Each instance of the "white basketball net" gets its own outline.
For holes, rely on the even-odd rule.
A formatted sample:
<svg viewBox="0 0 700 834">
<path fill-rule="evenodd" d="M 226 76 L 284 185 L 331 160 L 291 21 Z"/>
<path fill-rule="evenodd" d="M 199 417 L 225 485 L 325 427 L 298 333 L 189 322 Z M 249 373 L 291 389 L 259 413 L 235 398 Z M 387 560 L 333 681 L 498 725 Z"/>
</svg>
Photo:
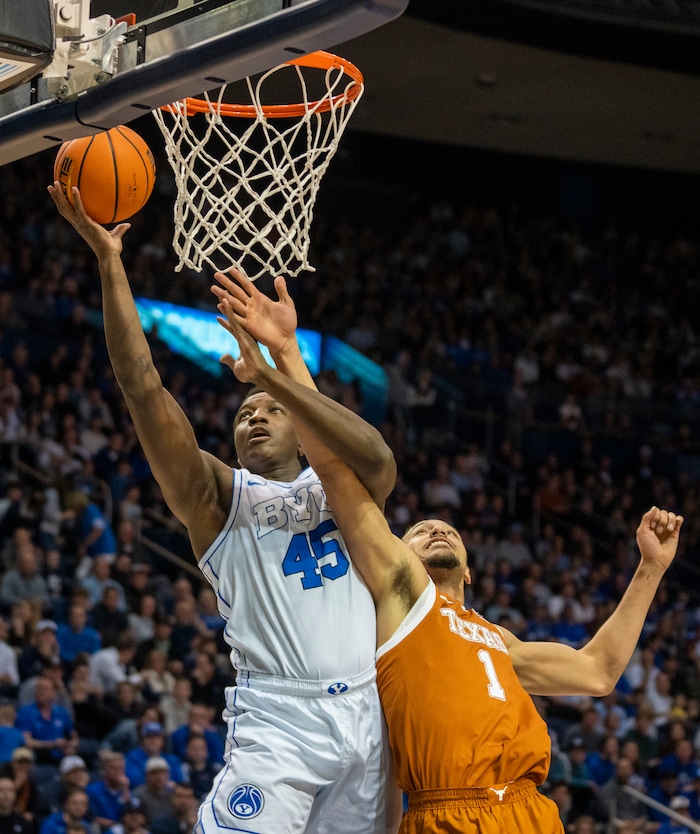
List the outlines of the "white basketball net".
<svg viewBox="0 0 700 834">
<path fill-rule="evenodd" d="M 153 112 L 165 138 L 168 159 L 176 177 L 177 191 L 173 245 L 179 259 L 178 272 L 185 265 L 200 272 L 205 262 L 219 271 L 236 264 L 253 280 L 264 274 L 296 275 L 303 270 L 315 270 L 308 262 L 309 234 L 318 187 L 363 90 L 362 76 L 353 80 L 342 65 L 348 63 L 326 53 L 314 53 L 265 72 L 254 85 L 249 77 L 246 82 L 252 105 L 224 105 L 225 84 L 214 99 L 206 94 L 199 100 L 185 99 Z M 294 116 L 286 115 L 287 105 L 262 107 L 262 86 L 269 77 L 285 67 L 285 72 L 296 72 L 301 88 L 301 101 Z M 325 72 L 325 95 L 311 102 L 304 73 L 310 71 Z M 319 55 L 341 62 L 322 67 L 302 62 Z M 193 112 L 192 103 L 197 103 L 201 112 Z"/>
</svg>

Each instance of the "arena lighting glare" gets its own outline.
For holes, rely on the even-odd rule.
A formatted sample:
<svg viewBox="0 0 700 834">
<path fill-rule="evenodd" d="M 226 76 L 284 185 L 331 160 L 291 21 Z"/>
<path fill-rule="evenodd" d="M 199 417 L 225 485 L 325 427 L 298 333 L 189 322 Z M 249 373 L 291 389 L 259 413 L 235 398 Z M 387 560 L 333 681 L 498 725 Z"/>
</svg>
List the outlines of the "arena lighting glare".
<svg viewBox="0 0 700 834">
<path fill-rule="evenodd" d="M 225 369 L 219 362 L 221 355 L 229 352 L 235 359 L 238 355 L 238 345 L 216 320 L 217 314 L 166 302 L 138 297 L 135 302 L 144 331 L 156 336 L 175 352 L 187 358 L 209 373 L 220 377 Z M 311 374 L 316 377 L 321 371 L 334 371 L 342 383 L 359 382 L 364 402 L 364 417 L 377 426 L 386 416 L 388 382 L 383 368 L 340 339 L 311 330 L 297 329 L 297 336 L 302 356 Z M 274 365 L 267 348 L 260 346 L 269 364 Z"/>
</svg>

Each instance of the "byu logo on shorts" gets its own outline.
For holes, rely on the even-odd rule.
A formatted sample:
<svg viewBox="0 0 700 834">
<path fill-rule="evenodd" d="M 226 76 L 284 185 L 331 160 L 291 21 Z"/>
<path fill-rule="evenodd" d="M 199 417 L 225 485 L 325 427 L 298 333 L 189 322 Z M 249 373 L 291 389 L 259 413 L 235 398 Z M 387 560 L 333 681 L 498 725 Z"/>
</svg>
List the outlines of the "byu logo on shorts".
<svg viewBox="0 0 700 834">
<path fill-rule="evenodd" d="M 262 811 L 264 804 L 264 797 L 262 792 L 257 786 L 250 784 L 242 784 L 235 788 L 230 795 L 228 802 L 228 806 L 232 814 L 236 817 L 243 819 L 249 819 L 255 817 Z"/>
<path fill-rule="evenodd" d="M 347 684 L 343 682 L 337 682 L 330 685 L 327 690 L 328 694 L 334 695 L 341 694 L 347 692 L 349 688 Z"/>
</svg>

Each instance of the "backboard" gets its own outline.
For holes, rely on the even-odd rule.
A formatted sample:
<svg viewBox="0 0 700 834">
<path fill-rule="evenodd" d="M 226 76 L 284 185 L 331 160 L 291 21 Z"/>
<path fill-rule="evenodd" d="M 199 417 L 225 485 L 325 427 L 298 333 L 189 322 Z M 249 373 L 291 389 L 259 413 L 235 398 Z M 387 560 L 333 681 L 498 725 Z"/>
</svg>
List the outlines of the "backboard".
<svg viewBox="0 0 700 834">
<path fill-rule="evenodd" d="M 325 49 L 363 34 L 403 14 L 409 0 L 91 0 L 53 0 L 58 22 L 64 5 L 75 19 L 78 4 L 86 4 L 77 29 L 57 30 L 54 62 L 41 75 L 0 94 L 0 165 L 59 145 L 65 141 L 131 122 L 147 112 L 186 96 L 196 96 L 212 88 L 255 74 L 316 49 Z M 71 55 L 84 51 L 81 67 L 71 64 Z M 64 73 L 59 58 L 69 67 Z"/>
</svg>

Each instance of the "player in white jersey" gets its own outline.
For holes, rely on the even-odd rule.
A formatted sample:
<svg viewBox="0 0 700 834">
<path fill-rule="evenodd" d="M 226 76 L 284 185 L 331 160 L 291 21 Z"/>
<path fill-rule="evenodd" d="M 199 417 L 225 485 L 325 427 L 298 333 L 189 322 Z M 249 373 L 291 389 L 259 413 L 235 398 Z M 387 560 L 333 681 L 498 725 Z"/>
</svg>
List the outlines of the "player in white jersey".
<svg viewBox="0 0 700 834">
<path fill-rule="evenodd" d="M 87 217 L 75 188 L 71 207 L 57 182 L 48 189 L 57 207 L 96 254 L 100 267 L 105 334 L 110 360 L 144 452 L 169 508 L 187 529 L 200 568 L 216 590 L 238 683 L 227 691 L 224 714 L 228 722 L 225 763 L 200 811 L 197 827 L 204 834 L 235 831 L 262 834 L 295 834 L 299 832 L 375 834 L 397 830 L 397 792 L 387 789 L 390 760 L 375 680 L 374 653 L 376 644 L 373 607 L 369 593 L 352 568 L 316 475 L 303 467 L 290 412 L 263 391 L 252 391 L 244 400 L 234 422 L 234 440 L 240 471 L 199 449 L 192 426 L 174 397 L 163 386 L 142 328 L 121 259 L 122 239 L 130 224 L 120 224 L 110 232 Z M 393 487 L 396 470 L 394 458 L 378 431 L 348 411 L 348 418 L 330 423 L 323 439 L 338 450 L 381 506 Z M 267 343 L 277 366 L 302 384 L 313 385 L 295 342 L 296 313 L 282 278 L 275 280 L 280 301 L 260 307 L 261 316 L 248 322 L 251 333 Z"/>
</svg>

